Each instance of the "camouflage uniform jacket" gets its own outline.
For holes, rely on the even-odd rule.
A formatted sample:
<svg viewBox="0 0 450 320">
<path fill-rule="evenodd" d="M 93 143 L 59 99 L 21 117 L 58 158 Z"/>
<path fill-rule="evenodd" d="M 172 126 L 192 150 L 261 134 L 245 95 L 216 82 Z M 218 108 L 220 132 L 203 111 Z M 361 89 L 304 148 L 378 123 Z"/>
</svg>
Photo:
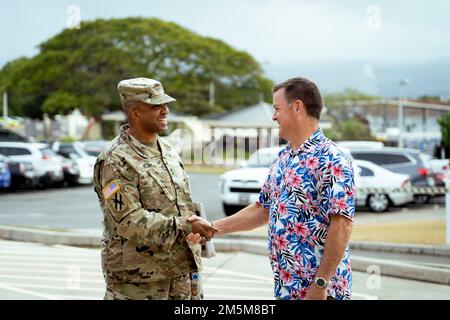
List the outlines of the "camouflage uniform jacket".
<svg viewBox="0 0 450 320">
<path fill-rule="evenodd" d="M 102 254 L 102 267 L 106 283 L 141 283 L 176 277 L 192 272 L 201 270 L 201 245 L 186 242 L 185 237 L 192 230 L 191 223 L 181 223 L 179 217 L 188 217 L 195 213 L 190 192 L 189 180 L 184 170 L 183 164 L 178 154 L 172 150 L 170 144 L 158 137 L 161 153 L 142 144 L 128 133 L 128 125 L 123 125 L 121 129 L 120 135 L 113 140 L 98 157 L 94 171 L 94 187 L 99 199 L 100 206 L 104 214 L 104 228 Z"/>
</svg>

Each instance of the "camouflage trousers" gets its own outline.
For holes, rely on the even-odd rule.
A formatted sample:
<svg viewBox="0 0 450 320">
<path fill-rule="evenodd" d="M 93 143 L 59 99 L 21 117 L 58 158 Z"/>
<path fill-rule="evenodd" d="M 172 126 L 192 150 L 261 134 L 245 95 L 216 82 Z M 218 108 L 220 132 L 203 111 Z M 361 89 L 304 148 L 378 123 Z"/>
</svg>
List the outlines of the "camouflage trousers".
<svg viewBox="0 0 450 320">
<path fill-rule="evenodd" d="M 107 284 L 104 300 L 199 300 L 203 299 L 203 289 L 200 283 L 192 282 L 190 273 L 179 277 L 145 283 L 132 284 L 134 283 L 113 283 Z"/>
</svg>

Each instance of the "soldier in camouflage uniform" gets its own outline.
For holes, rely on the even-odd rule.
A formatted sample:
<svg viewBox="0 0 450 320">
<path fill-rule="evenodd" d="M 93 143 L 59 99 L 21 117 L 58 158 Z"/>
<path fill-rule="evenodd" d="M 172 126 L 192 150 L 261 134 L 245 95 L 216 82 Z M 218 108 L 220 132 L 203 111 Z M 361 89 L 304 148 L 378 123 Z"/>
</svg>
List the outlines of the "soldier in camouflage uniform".
<svg viewBox="0 0 450 320">
<path fill-rule="evenodd" d="M 201 289 L 196 283 L 191 287 L 192 274 L 196 280 L 201 269 L 201 243 L 210 239 L 216 230 L 211 224 L 204 220 L 191 223 L 186 219 L 195 214 L 190 191 L 189 181 L 180 158 L 167 142 L 160 138 L 157 133 L 167 129 L 168 103 L 176 100 L 164 93 L 161 83 L 151 79 L 138 78 L 120 81 L 118 89 L 124 111 L 127 115 L 128 123 L 121 127 L 120 133 L 103 151 L 97 158 L 94 175 L 94 187 L 99 199 L 100 206 L 104 214 L 104 227 L 102 257 L 102 266 L 105 279 L 107 285 L 105 299 L 193 299 L 202 297 Z"/>
</svg>

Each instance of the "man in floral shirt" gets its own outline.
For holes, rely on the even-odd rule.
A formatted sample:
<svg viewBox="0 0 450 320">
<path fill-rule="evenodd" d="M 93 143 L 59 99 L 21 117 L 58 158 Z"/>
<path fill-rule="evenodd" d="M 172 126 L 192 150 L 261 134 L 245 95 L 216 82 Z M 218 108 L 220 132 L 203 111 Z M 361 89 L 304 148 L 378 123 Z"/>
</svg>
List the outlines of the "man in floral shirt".
<svg viewBox="0 0 450 320">
<path fill-rule="evenodd" d="M 348 242 L 350 238 L 355 208 L 355 192 L 353 170 L 344 153 L 330 140 L 325 137 L 318 126 L 323 104 L 320 92 L 314 83 L 304 78 L 292 78 L 274 87 L 273 91 L 274 113 L 273 120 L 279 122 L 280 136 L 289 142 L 273 161 L 267 178 L 257 202 L 246 207 L 234 215 L 214 222 L 219 234 L 250 230 L 268 223 L 269 256 L 274 275 L 274 294 L 277 299 L 333 299 L 342 300 L 351 298 L 351 272 Z"/>
</svg>

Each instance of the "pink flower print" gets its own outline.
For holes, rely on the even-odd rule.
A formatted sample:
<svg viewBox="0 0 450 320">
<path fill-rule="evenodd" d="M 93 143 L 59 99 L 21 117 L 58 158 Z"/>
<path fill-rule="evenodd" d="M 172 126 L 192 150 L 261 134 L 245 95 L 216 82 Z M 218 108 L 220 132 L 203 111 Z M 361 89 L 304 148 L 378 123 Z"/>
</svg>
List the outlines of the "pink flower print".
<svg viewBox="0 0 450 320">
<path fill-rule="evenodd" d="M 307 293 L 307 289 L 303 288 L 299 290 L 300 299 L 304 299 L 305 298 Z"/>
<path fill-rule="evenodd" d="M 308 236 L 309 232 L 309 230 L 307 226 L 303 223 L 299 222 L 300 223 L 295 223 L 294 226 L 296 234 L 299 236 L 305 237 Z"/>
<path fill-rule="evenodd" d="M 295 174 L 294 174 L 291 179 L 290 184 L 291 182 L 292 187 L 298 187 L 302 181 L 302 180 L 299 175 Z"/>
<path fill-rule="evenodd" d="M 278 250 L 286 250 L 288 245 L 288 243 L 287 239 L 283 236 L 274 235 L 273 240 L 274 247 Z"/>
<path fill-rule="evenodd" d="M 301 254 L 297 253 L 298 254 L 295 254 L 293 258 L 294 258 L 294 260 L 301 263 L 303 260 L 303 256 Z"/>
<path fill-rule="evenodd" d="M 355 189 L 353 185 L 351 188 L 346 188 L 346 194 L 348 197 L 352 197 L 355 193 Z"/>
<path fill-rule="evenodd" d="M 286 215 L 288 212 L 286 203 L 281 202 L 278 207 L 278 210 L 281 215 Z"/>
<path fill-rule="evenodd" d="M 288 248 L 289 241 L 284 237 L 286 236 L 281 236 L 278 238 L 278 242 L 279 246 L 278 246 L 280 250 L 287 250 Z"/>
<path fill-rule="evenodd" d="M 293 278 L 289 271 L 285 270 L 281 270 L 281 272 L 280 277 L 282 281 L 283 281 L 285 285 L 289 285 L 293 280 Z"/>
<path fill-rule="evenodd" d="M 293 234 L 295 231 L 295 229 L 293 225 L 292 224 L 288 224 L 286 227 L 286 231 L 290 234 Z"/>
<path fill-rule="evenodd" d="M 342 166 L 338 165 L 339 166 L 333 166 L 332 172 L 335 177 L 339 179 L 340 179 L 344 178 L 344 174 L 343 171 Z"/>
<path fill-rule="evenodd" d="M 312 158 L 308 158 L 306 162 L 306 166 L 310 169 L 316 169 L 318 167 L 319 163 L 319 161 L 317 157 L 310 157 Z"/>
<path fill-rule="evenodd" d="M 342 198 L 341 198 L 337 200 L 336 199 L 335 204 L 339 210 L 340 211 L 344 211 L 348 208 L 348 204 L 346 203 L 346 199 Z"/>
</svg>

